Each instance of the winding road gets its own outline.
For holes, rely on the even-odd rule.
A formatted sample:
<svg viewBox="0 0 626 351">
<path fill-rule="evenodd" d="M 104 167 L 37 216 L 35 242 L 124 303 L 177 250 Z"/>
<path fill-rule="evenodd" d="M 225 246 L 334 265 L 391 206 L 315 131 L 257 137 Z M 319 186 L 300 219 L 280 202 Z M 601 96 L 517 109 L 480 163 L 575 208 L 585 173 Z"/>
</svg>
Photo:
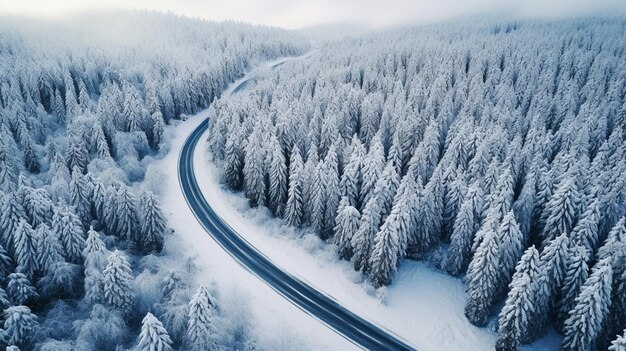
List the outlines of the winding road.
<svg viewBox="0 0 626 351">
<path fill-rule="evenodd" d="M 226 251 L 243 266 L 296 306 L 305 312 L 317 318 L 338 333 L 359 347 L 369 350 L 416 350 L 404 341 L 391 333 L 356 315 L 339 304 L 332 298 L 319 292 L 314 288 L 301 280 L 283 271 L 264 255 L 242 237 L 220 217 L 207 201 L 202 192 L 196 179 L 194 168 L 194 152 L 199 142 L 209 127 L 208 120 L 204 120 L 186 139 L 179 155 L 178 170 L 179 182 L 184 196 L 190 208 L 207 233 Z M 233 94 L 242 90 L 251 82 L 245 79 L 232 90 Z M 277 62 L 273 67 L 285 62 Z"/>
</svg>

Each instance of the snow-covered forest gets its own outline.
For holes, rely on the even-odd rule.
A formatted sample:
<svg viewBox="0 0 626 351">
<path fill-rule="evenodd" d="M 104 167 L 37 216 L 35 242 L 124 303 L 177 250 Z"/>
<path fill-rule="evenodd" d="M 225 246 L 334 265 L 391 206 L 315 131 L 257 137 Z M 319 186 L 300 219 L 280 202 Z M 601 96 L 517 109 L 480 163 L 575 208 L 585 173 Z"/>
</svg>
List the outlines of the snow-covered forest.
<svg viewBox="0 0 626 351">
<path fill-rule="evenodd" d="M 499 22 L 489 21 L 455 22 L 392 31 L 326 44 L 305 61 L 293 61 L 258 78 L 254 87 L 237 96 L 216 100 L 210 120 L 209 150 L 223 168 L 224 180 L 232 190 L 242 190 L 252 206 L 265 206 L 288 226 L 309 228 L 335 247 L 340 258 L 348 260 L 376 287 L 389 285 L 403 259 L 428 260 L 436 268 L 464 279 L 467 286 L 466 318 L 475 325 L 497 324 L 497 350 L 514 350 L 543 336 L 552 327 L 563 335 L 562 350 L 607 350 L 623 350 L 626 319 L 626 21 L 618 18 L 593 18 L 576 20 Z"/>
<path fill-rule="evenodd" d="M 194 286 L 194 261 L 185 259 L 184 253 L 176 253 L 171 261 L 160 252 L 167 251 L 167 238 L 171 231 L 159 204 L 158 190 L 142 183 L 149 162 L 165 154 L 167 146 L 164 131 L 169 123 L 207 107 L 229 83 L 238 78 L 255 62 L 303 53 L 309 45 L 290 32 L 273 28 L 231 23 L 216 23 L 148 12 L 111 12 L 58 21 L 3 16 L 0 20 L 0 272 L 0 345 L 8 350 L 167 350 L 182 348 L 188 350 L 246 349 L 254 344 L 233 318 L 223 314 L 210 286 Z"/>
</svg>

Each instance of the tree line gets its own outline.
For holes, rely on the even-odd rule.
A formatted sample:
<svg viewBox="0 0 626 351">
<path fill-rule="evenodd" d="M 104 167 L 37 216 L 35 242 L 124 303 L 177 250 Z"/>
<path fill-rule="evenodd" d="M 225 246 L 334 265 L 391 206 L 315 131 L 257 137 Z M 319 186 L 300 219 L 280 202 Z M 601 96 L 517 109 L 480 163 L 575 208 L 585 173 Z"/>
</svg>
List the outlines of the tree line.
<svg viewBox="0 0 626 351">
<path fill-rule="evenodd" d="M 267 72 L 248 92 L 217 100 L 210 119 L 209 150 L 223 168 L 224 180 L 233 190 L 242 190 L 252 206 L 264 206 L 291 227 L 308 227 L 337 248 L 338 256 L 349 261 L 377 287 L 388 285 L 403 258 L 432 260 L 448 274 L 465 277 L 468 293 L 465 316 L 479 327 L 497 318 L 498 330 L 497 350 L 514 350 L 543 336 L 550 324 L 563 334 L 562 350 L 593 350 L 621 344 L 626 326 L 626 146 L 626 46 L 625 20 L 618 18 L 591 18 L 564 21 L 458 22 L 405 29 L 327 44 L 306 60 L 287 63 L 278 71 Z"/>
</svg>

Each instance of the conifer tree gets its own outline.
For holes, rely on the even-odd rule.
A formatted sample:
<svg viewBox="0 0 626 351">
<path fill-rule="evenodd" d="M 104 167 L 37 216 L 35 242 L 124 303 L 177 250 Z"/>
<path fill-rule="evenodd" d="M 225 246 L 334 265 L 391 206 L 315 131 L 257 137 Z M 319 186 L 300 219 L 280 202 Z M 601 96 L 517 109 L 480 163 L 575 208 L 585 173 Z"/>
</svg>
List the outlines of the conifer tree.
<svg viewBox="0 0 626 351">
<path fill-rule="evenodd" d="M 564 233 L 570 233 L 580 213 L 581 201 L 581 196 L 575 181 L 569 178 L 565 178 L 561 183 L 550 200 L 546 205 L 546 210 L 548 215 L 542 235 L 543 245 L 547 245 L 551 240 Z"/>
<path fill-rule="evenodd" d="M 91 196 L 91 189 L 87 179 L 76 166 L 72 172 L 71 180 L 69 186 L 71 203 L 74 208 L 76 213 L 81 220 L 84 226 L 91 220 L 91 204 L 90 200 Z"/>
<path fill-rule="evenodd" d="M 52 222 L 52 230 L 60 241 L 63 248 L 63 255 L 67 261 L 74 263 L 80 263 L 82 259 L 82 252 L 85 246 L 84 234 L 80 220 L 77 215 L 72 212 L 67 206 L 59 206 L 54 209 L 54 212 Z"/>
<path fill-rule="evenodd" d="M 282 216 L 287 194 L 287 175 L 286 162 L 280 145 L 276 137 L 272 136 L 270 140 L 270 148 L 267 156 L 266 163 L 268 166 L 269 192 L 269 206 L 272 212 L 276 216 Z"/>
<path fill-rule="evenodd" d="M 214 350 L 217 346 L 217 330 L 215 326 L 216 308 L 214 299 L 206 286 L 201 286 L 195 293 L 189 303 L 189 319 L 185 344 L 188 349 L 193 351 Z"/>
<path fill-rule="evenodd" d="M 234 128 L 235 130 L 230 134 L 227 137 L 224 150 L 225 172 L 226 182 L 232 189 L 237 190 L 241 189 L 243 182 L 244 154 L 239 145 L 243 136 L 239 128 Z"/>
<path fill-rule="evenodd" d="M 41 224 L 37 229 L 37 247 L 36 251 L 37 265 L 39 271 L 45 274 L 51 273 L 55 263 L 64 261 L 62 254 L 62 248 L 56 235 L 46 224 Z"/>
<path fill-rule="evenodd" d="M 139 338 L 139 342 L 136 348 L 139 351 L 169 351 L 173 350 L 172 346 L 172 341 L 166 330 L 158 319 L 152 314 L 148 312 L 142 321 L 141 332 Z"/>
<path fill-rule="evenodd" d="M 619 334 L 617 337 L 612 343 L 608 350 L 611 351 L 626 351 L 626 331 L 625 329 L 621 336 Z"/>
<path fill-rule="evenodd" d="M 14 252 L 14 243 L 13 239 L 21 219 L 25 218 L 26 216 L 25 212 L 21 204 L 18 202 L 14 192 L 9 193 L 4 195 L 2 199 L 2 206 L 0 209 L 0 232 L 3 246 L 11 253 Z"/>
<path fill-rule="evenodd" d="M 157 253 L 161 251 L 163 247 L 165 233 L 167 228 L 166 221 L 163 215 L 156 198 L 153 193 L 143 192 L 142 194 L 141 209 L 141 222 L 140 227 L 141 237 L 134 237 L 135 244 L 143 254 L 153 253 Z"/>
<path fill-rule="evenodd" d="M 489 315 L 489 311 L 495 302 L 499 288 L 502 274 L 500 270 L 498 242 L 494 233 L 487 233 L 469 265 L 468 272 L 468 300 L 465 309 L 465 315 L 471 323 L 481 326 L 485 324 Z"/>
<path fill-rule="evenodd" d="M 562 351 L 587 350 L 593 350 L 593 345 L 597 336 L 600 334 L 602 323 L 609 311 L 610 304 L 612 272 L 610 259 L 606 258 L 598 262 L 593 268 L 591 274 L 582 287 L 580 293 L 575 300 L 575 307 L 571 310 L 569 318 L 565 322 L 564 330 L 565 334 L 561 348 Z"/>
<path fill-rule="evenodd" d="M 107 265 L 103 272 L 104 300 L 105 304 L 118 310 L 125 314 L 129 314 L 133 299 L 133 294 L 131 284 L 133 279 L 131 269 L 129 264 L 125 257 L 120 252 L 116 251 L 109 256 Z"/>
<path fill-rule="evenodd" d="M 365 206 L 370 199 L 374 196 L 374 189 L 385 166 L 384 148 L 380 139 L 380 135 L 375 135 L 370 144 L 370 147 L 362 167 L 362 185 L 359 197 L 359 202 Z"/>
<path fill-rule="evenodd" d="M 8 275 L 7 293 L 14 306 L 15 305 L 20 305 L 28 303 L 32 303 L 38 296 L 37 292 L 26 275 L 22 273 L 12 273 Z"/>
<path fill-rule="evenodd" d="M 20 269 L 25 275 L 32 278 L 34 273 L 37 268 L 37 237 L 35 232 L 27 221 L 21 218 L 14 234 L 14 243 L 15 247 L 14 254 L 14 258 Z"/>
<path fill-rule="evenodd" d="M 15 346 L 22 345 L 29 341 L 32 337 L 36 327 L 38 326 L 37 318 L 27 306 L 20 305 L 7 308 L 4 312 L 4 327 L 1 331 L 2 339 L 9 345 Z"/>
<path fill-rule="evenodd" d="M 337 246 L 337 250 L 340 258 L 347 259 L 351 259 L 353 252 L 351 239 L 359 228 L 360 218 L 360 214 L 357 209 L 349 204 L 348 196 L 343 196 L 339 206 L 336 221 L 336 225 L 334 229 L 334 241 Z"/>
<path fill-rule="evenodd" d="M 365 161 L 365 157 L 366 152 L 364 147 L 356 135 L 353 138 L 350 146 L 352 151 L 350 155 L 341 178 L 340 186 L 342 195 L 347 196 L 350 205 L 356 208 L 361 208 L 360 198 L 361 188 L 363 180 L 363 176 L 362 174 Z"/>
<path fill-rule="evenodd" d="M 464 201 L 460 208 L 453 227 L 451 238 L 451 242 L 446 259 L 445 267 L 448 273 L 455 275 L 462 273 L 466 269 L 470 259 L 472 245 L 475 234 L 479 227 L 482 212 L 483 202 L 481 188 L 475 182 L 468 190 Z"/>
<path fill-rule="evenodd" d="M 496 351 L 515 351 L 529 331 L 532 316 L 536 307 L 533 300 L 533 293 L 531 281 L 534 277 L 539 258 L 539 254 L 533 245 L 525 251 L 515 268 L 515 273 L 509 287 L 509 292 L 499 317 L 498 334 L 498 339 L 496 342 Z"/>
<path fill-rule="evenodd" d="M 303 200 L 303 164 L 298 147 L 294 146 L 291 153 L 289 171 L 289 186 L 287 202 L 285 210 L 285 218 L 288 224 L 295 227 L 299 227 L 302 223 L 303 219 L 303 206 L 304 208 Z"/>
<path fill-rule="evenodd" d="M 564 324 L 569 315 L 569 312 L 575 307 L 575 298 L 579 293 L 582 286 L 588 277 L 588 266 L 585 259 L 587 252 L 584 247 L 577 246 L 570 248 L 567 261 L 563 284 L 559 295 L 560 297 L 558 301 L 557 308 L 556 322 L 555 325 L 559 331 L 563 332 Z"/>
<path fill-rule="evenodd" d="M 116 209 L 117 213 L 116 230 L 116 234 L 123 240 L 131 240 L 138 241 L 142 239 L 138 237 L 139 222 L 139 217 L 137 213 L 134 195 L 132 194 L 130 189 L 125 184 L 121 184 L 119 189 L 117 192 Z"/>
<path fill-rule="evenodd" d="M 85 281 L 84 279 L 85 295 L 84 299 L 87 303 L 92 304 L 103 302 L 103 297 L 104 293 L 103 288 L 103 272 L 107 264 L 107 256 L 108 252 L 104 244 L 100 239 L 98 233 L 91 227 L 88 233 L 88 237 L 86 241 L 86 245 L 83 251 L 84 263 L 84 269 Z"/>
<path fill-rule="evenodd" d="M 265 152 L 261 141 L 260 130 L 255 130 L 250 136 L 245 150 L 244 169 L 243 168 L 244 180 L 244 193 L 249 200 L 252 207 L 265 205 L 265 195 L 266 195 L 264 174 L 265 176 Z"/>
</svg>

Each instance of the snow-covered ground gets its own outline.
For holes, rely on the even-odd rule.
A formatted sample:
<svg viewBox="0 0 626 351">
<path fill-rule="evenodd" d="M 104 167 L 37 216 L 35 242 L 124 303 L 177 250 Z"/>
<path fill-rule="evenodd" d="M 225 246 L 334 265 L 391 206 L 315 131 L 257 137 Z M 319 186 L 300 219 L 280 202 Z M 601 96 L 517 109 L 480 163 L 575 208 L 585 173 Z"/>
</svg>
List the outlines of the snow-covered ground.
<svg viewBox="0 0 626 351">
<path fill-rule="evenodd" d="M 362 281 L 359 273 L 354 271 L 350 263 L 338 260 L 333 247 L 322 242 L 314 235 L 284 227 L 280 220 L 272 218 L 266 209 L 251 209 L 242 193 L 233 193 L 224 187 L 220 181 L 220 173 L 216 165 L 211 162 L 207 148 L 197 149 L 194 164 L 199 183 L 209 204 L 237 231 L 281 268 L 307 282 L 359 315 L 402 337 L 421 351 L 438 350 L 492 350 L 495 344 L 496 333 L 486 328 L 479 328 L 470 324 L 463 314 L 466 298 L 465 287 L 461 280 L 433 270 L 424 263 L 406 260 L 401 266 L 392 284 L 388 289 L 384 304 L 380 303 L 367 283 Z M 558 350 L 560 339 L 552 335 L 521 349 L 541 351 Z"/>
<path fill-rule="evenodd" d="M 284 227 L 280 221 L 272 218 L 265 209 L 250 209 L 242 194 L 234 194 L 223 186 L 217 166 L 212 163 L 205 144 L 200 144 L 195 156 L 194 163 L 199 183 L 208 202 L 229 224 L 281 268 L 307 282 L 351 310 L 401 337 L 422 351 L 437 350 L 491 350 L 495 343 L 496 333 L 486 328 L 478 328 L 470 324 L 462 314 L 466 298 L 464 285 L 459 279 L 437 272 L 421 262 L 404 261 L 393 283 L 388 289 L 384 304 L 378 301 L 373 291 L 348 262 L 338 260 L 331 245 L 324 244 L 316 236 Z M 174 135 L 167 156 L 153 164 L 152 177 L 163 184 L 163 207 L 176 234 L 169 240 L 178 241 L 188 255 L 197 255 L 200 267 L 199 282 L 205 284 L 215 281 L 219 295 L 231 294 L 233 287 L 244 292 L 256 322 L 256 333 L 265 344 L 284 349 L 302 349 L 301 342 L 316 350 L 350 350 L 356 347 L 310 316 L 294 306 L 260 280 L 243 268 L 206 234 L 189 209 L 180 190 L 177 177 L 178 154 L 186 136 L 207 116 L 208 111 L 203 111 L 171 130 Z M 523 350 L 558 350 L 559 338 L 551 334 Z M 230 91 L 238 87 L 243 79 L 231 85 Z"/>
</svg>

